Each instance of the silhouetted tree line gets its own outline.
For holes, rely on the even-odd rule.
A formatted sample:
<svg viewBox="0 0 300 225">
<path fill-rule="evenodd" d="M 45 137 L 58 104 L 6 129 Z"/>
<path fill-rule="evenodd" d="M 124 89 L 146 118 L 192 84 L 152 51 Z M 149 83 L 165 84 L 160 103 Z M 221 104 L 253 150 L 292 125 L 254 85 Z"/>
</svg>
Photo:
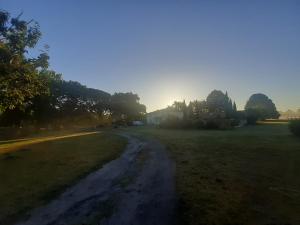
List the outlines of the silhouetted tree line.
<svg viewBox="0 0 300 225">
<path fill-rule="evenodd" d="M 145 116 L 146 107 L 139 103 L 138 95 L 131 93 L 116 93 L 112 95 L 103 91 L 86 87 L 77 82 L 63 80 L 61 75 L 48 69 L 49 64 L 48 45 L 44 48 L 38 56 L 34 58 L 28 56 L 28 51 L 36 46 L 41 36 L 39 25 L 34 21 L 25 21 L 21 19 L 22 13 L 13 19 L 6 11 L 0 11 L 0 126 L 17 126 L 31 124 L 55 126 L 76 124 L 80 122 L 88 124 L 101 124 L 114 122 L 123 123 L 129 123 L 134 120 L 141 120 Z M 173 122 L 177 118 L 171 118 L 164 122 L 166 126 L 173 125 L 181 127 L 191 127 L 224 128 L 237 125 L 243 120 L 247 120 L 249 124 L 254 124 L 258 120 L 273 118 L 278 118 L 279 114 L 273 102 L 266 95 L 258 94 L 251 96 L 245 107 L 245 111 L 237 111 L 236 105 L 227 94 L 221 91 L 215 90 L 210 93 L 205 101 L 192 101 L 188 105 L 184 102 L 175 102 L 172 107 L 183 114 L 183 120 Z"/>
<path fill-rule="evenodd" d="M 245 124 L 255 124 L 257 120 L 276 119 L 279 117 L 275 104 L 265 94 L 255 94 L 250 97 L 246 104 L 244 111 L 238 111 L 237 108 L 236 103 L 229 97 L 227 91 L 224 95 L 223 91 L 214 90 L 207 96 L 206 100 L 200 101 L 196 100 L 191 102 L 187 105 L 185 101 L 181 102 L 175 101 L 171 108 L 176 111 L 182 113 L 182 118 L 175 116 L 170 116 L 160 124 L 161 127 L 170 128 L 195 128 L 218 129 L 225 129 Z"/>
<path fill-rule="evenodd" d="M 177 128 L 214 128 L 225 129 L 232 126 L 235 123 L 239 116 L 236 106 L 235 102 L 232 101 L 227 92 L 225 94 L 221 91 L 215 90 L 208 95 L 206 100 L 200 101 L 196 100 L 191 102 L 187 105 L 185 101 L 181 102 L 176 102 L 171 106 L 174 110 L 182 113 L 182 119 L 175 116 L 171 116 L 161 123 L 160 127 Z"/>
<path fill-rule="evenodd" d="M 139 103 L 139 98 L 137 94 L 129 93 L 116 93 L 112 95 L 103 91 L 86 87 L 78 82 L 62 80 L 62 75 L 48 69 L 49 64 L 48 47 L 47 45 L 36 58 L 29 58 L 27 52 L 35 47 L 41 36 L 39 25 L 34 21 L 25 21 L 21 19 L 22 13 L 14 18 L 10 17 L 9 13 L 0 10 L 0 126 L 19 126 L 23 124 L 54 125 L 58 126 L 63 124 L 83 122 L 90 123 L 108 122 L 121 121 L 125 123 L 134 120 L 143 118 L 146 112 L 146 107 Z"/>
</svg>

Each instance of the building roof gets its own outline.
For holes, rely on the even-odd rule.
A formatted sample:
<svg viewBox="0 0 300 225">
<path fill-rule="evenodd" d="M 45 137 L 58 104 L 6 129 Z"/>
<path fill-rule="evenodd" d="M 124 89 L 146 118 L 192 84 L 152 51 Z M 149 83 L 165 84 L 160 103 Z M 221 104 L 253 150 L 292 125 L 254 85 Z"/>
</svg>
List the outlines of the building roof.
<svg viewBox="0 0 300 225">
<path fill-rule="evenodd" d="M 169 106 L 169 107 L 163 109 L 152 111 L 154 112 L 147 113 L 147 117 L 149 115 L 153 115 L 162 113 L 166 112 L 170 112 L 174 113 L 175 112 L 179 112 L 177 111 L 173 108 Z"/>
</svg>

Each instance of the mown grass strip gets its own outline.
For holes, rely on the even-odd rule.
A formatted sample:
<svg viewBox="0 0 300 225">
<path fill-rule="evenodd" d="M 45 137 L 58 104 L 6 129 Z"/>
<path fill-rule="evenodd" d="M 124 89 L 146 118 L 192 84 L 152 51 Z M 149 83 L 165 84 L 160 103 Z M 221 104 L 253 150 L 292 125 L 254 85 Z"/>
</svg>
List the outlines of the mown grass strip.
<svg viewBox="0 0 300 225">
<path fill-rule="evenodd" d="M 28 145 L 41 143 L 43 142 L 57 140 L 62 139 L 75 137 L 88 135 L 100 133 L 99 131 L 94 131 L 96 132 L 83 132 L 70 134 L 66 135 L 56 136 L 52 136 L 36 138 L 20 139 L 11 140 L 3 141 L 0 142 L 0 153 L 5 153 L 16 150 L 17 148 Z"/>
</svg>

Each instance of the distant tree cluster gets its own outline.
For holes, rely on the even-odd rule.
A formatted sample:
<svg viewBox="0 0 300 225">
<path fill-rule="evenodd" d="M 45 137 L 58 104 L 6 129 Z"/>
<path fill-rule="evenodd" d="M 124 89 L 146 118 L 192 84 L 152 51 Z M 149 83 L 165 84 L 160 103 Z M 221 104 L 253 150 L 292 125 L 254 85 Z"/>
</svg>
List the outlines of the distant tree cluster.
<svg viewBox="0 0 300 225">
<path fill-rule="evenodd" d="M 236 103 L 229 97 L 227 92 L 225 93 L 219 90 L 214 90 L 207 96 L 206 100 L 198 101 L 199 100 L 191 101 L 187 106 L 185 101 L 181 102 L 175 101 L 171 108 L 176 111 L 181 112 L 183 115 L 182 120 L 175 116 L 171 116 L 161 123 L 161 127 L 170 128 L 191 128 L 226 129 L 247 123 L 250 124 L 255 124 L 258 120 L 277 119 L 280 115 L 277 110 L 275 104 L 265 94 L 255 94 L 250 97 L 246 104 L 244 111 L 238 111 L 237 108 Z"/>
<path fill-rule="evenodd" d="M 237 123 L 239 115 L 236 105 L 229 97 L 227 91 L 224 95 L 223 91 L 215 90 L 208 95 L 206 100 L 200 101 L 197 100 L 189 102 L 187 106 L 185 101 L 181 102 L 174 102 L 172 108 L 176 111 L 184 113 L 182 121 L 177 118 L 171 117 L 169 118 L 161 124 L 162 127 L 166 127 L 191 128 L 189 127 L 198 128 L 216 128 L 225 129 L 230 127 Z"/>
<path fill-rule="evenodd" d="M 139 103 L 139 99 L 138 95 L 131 93 L 116 93 L 112 95 L 103 91 L 86 87 L 77 82 L 63 80 L 62 75 L 48 69 L 49 63 L 48 64 L 49 57 L 47 53 L 47 47 L 35 58 L 26 57 L 29 50 L 35 48 L 41 36 L 39 25 L 34 20 L 28 21 L 21 20 L 21 14 L 15 18 L 11 18 L 9 13 L 0 10 L 0 126 L 19 126 L 27 124 L 58 126 L 65 124 L 77 123 L 80 121 L 84 123 L 95 124 L 102 122 L 108 122 L 121 121 L 125 123 L 138 119 L 142 119 L 146 112 L 146 107 Z"/>
</svg>

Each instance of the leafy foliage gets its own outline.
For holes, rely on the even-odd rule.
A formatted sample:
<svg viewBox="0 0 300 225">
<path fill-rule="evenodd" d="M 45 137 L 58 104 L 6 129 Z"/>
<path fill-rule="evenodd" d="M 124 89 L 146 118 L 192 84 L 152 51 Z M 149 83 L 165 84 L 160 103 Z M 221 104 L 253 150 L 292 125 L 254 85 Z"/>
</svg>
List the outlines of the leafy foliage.
<svg viewBox="0 0 300 225">
<path fill-rule="evenodd" d="M 56 126 L 77 124 L 80 121 L 88 121 L 94 124 L 105 119 L 107 121 L 113 120 L 117 121 L 121 119 L 124 123 L 143 118 L 146 112 L 146 107 L 139 103 L 139 98 L 137 94 L 129 93 L 116 93 L 113 95 L 97 89 L 89 88 L 75 81 L 66 81 L 62 79 L 62 75 L 48 69 L 48 56 L 45 50 L 40 55 L 35 58 L 30 58 L 26 57 L 29 49 L 35 48 L 41 36 L 39 25 L 34 21 L 25 21 L 20 19 L 22 14 L 14 18 L 10 17 L 9 13 L 0 10 L 0 125 L 10 126 L 14 125 L 19 126 L 28 124 L 33 125 L 41 125 Z"/>
<path fill-rule="evenodd" d="M 44 80 L 40 74 L 40 70 L 48 68 L 48 60 L 49 58 L 46 52 L 41 53 L 37 58 L 27 58 L 25 54 L 27 53 L 29 49 L 34 48 L 38 42 L 41 36 L 39 25 L 33 21 L 25 21 L 20 19 L 21 14 L 15 18 L 10 18 L 10 14 L 4 11 L 0 11 L 0 110 L 4 111 L 7 109 L 23 108 L 29 100 L 38 95 L 47 93 L 47 88 Z"/>
<path fill-rule="evenodd" d="M 22 111 L 18 108 L 8 109 L 0 116 L 0 124 L 8 126 L 13 125 L 21 126 L 25 123 L 41 125 L 47 125 L 56 127 L 61 125 L 66 126 L 70 126 L 81 123 L 85 121 L 86 125 L 96 124 L 105 119 L 112 118 L 115 120 L 122 120 L 126 123 L 133 120 L 142 119 L 146 111 L 146 107 L 139 103 L 139 99 L 138 95 L 131 93 L 118 93 L 111 96 L 110 94 L 100 90 L 89 88 L 74 81 L 66 81 L 62 79 L 60 74 L 57 74 L 53 71 L 45 70 L 41 72 L 49 89 L 49 94 L 45 94 L 34 97 L 31 101 L 27 103 L 26 107 Z"/>
<path fill-rule="evenodd" d="M 258 120 L 273 119 L 277 119 L 279 116 L 279 114 L 274 103 L 266 95 L 262 94 L 253 94 L 249 99 L 246 104 L 245 109 L 247 117 L 248 123 L 252 124 L 256 122 Z"/>
<path fill-rule="evenodd" d="M 228 97 L 228 93 L 224 94 L 222 91 L 218 90 L 214 90 L 208 95 L 206 100 L 208 111 L 212 113 L 224 113 L 226 117 L 232 117 L 233 113 L 236 112 L 236 107 L 235 103 L 233 104 L 231 99 Z"/>
<path fill-rule="evenodd" d="M 144 115 L 145 115 L 146 111 L 146 107 L 143 105 L 139 103 L 139 96 L 130 92 L 131 93 L 115 93 L 115 94 L 111 96 L 110 106 L 109 108 L 112 114 L 116 119 L 123 120 L 130 120 L 128 121 L 137 120 L 141 120 Z"/>
<path fill-rule="evenodd" d="M 184 114 L 182 119 L 172 116 L 168 117 L 168 118 L 161 122 L 160 127 L 167 128 L 193 128 L 216 129 L 226 129 L 230 128 L 239 124 L 240 116 L 237 111 L 235 101 L 233 104 L 226 91 L 226 95 L 222 91 L 214 90 L 208 96 L 206 101 L 197 101 L 199 100 L 191 101 L 187 107 L 185 101 L 181 102 L 175 101 L 172 107 L 174 111 L 181 112 Z"/>
<path fill-rule="evenodd" d="M 289 123 L 289 128 L 292 133 L 297 136 L 300 137 L 300 120 L 291 120 Z"/>
</svg>

